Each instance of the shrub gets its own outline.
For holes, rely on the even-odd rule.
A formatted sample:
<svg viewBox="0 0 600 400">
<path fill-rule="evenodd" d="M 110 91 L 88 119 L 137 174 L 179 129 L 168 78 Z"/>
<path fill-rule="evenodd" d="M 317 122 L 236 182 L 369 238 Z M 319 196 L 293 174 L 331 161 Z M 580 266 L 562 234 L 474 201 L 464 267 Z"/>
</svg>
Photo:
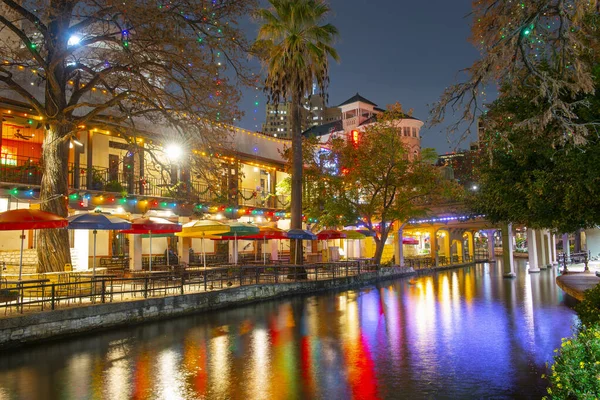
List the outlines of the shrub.
<svg viewBox="0 0 600 400">
<path fill-rule="evenodd" d="M 600 285 L 596 285 L 593 289 L 586 290 L 584 294 L 584 299 L 574 307 L 580 319 L 582 327 L 589 326 L 600 323 Z"/>
<path fill-rule="evenodd" d="M 595 399 L 600 397 L 600 325 L 596 324 L 583 327 L 579 332 L 570 338 L 563 339 L 560 349 L 554 351 L 558 353 L 555 357 L 549 376 L 544 376 L 549 382 L 547 399 Z"/>
</svg>

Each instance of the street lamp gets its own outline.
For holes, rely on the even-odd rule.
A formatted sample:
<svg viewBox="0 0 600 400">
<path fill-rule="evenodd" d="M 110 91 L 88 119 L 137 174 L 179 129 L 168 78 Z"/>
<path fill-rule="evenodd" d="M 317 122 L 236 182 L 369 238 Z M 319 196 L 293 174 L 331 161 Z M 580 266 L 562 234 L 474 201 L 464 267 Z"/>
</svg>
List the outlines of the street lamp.
<svg viewBox="0 0 600 400">
<path fill-rule="evenodd" d="M 474 191 L 477 191 L 478 189 L 478 187 L 475 183 L 472 187 L 473 192 Z"/>
<path fill-rule="evenodd" d="M 172 161 L 176 161 L 180 159 L 182 157 L 183 153 L 183 149 L 177 144 L 170 144 L 166 146 L 164 150 L 167 157 Z"/>
</svg>

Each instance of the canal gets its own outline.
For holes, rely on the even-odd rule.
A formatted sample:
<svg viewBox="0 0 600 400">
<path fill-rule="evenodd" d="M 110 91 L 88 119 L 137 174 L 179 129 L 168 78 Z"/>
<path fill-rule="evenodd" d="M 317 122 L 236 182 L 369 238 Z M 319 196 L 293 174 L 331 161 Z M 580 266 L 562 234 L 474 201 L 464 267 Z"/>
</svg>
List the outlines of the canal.
<svg viewBox="0 0 600 400">
<path fill-rule="evenodd" d="M 570 335 L 576 316 L 567 306 L 563 292 L 555 284 L 556 269 L 529 275 L 523 262 L 519 260 L 517 279 L 503 279 L 500 265 L 493 264 L 446 271 L 412 280 L 402 279 L 354 290 L 297 297 L 111 331 L 44 344 L 12 352 L 0 352 L 0 399 L 137 399 L 420 399 L 539 398 L 546 393 L 541 376 L 563 337 Z"/>
</svg>

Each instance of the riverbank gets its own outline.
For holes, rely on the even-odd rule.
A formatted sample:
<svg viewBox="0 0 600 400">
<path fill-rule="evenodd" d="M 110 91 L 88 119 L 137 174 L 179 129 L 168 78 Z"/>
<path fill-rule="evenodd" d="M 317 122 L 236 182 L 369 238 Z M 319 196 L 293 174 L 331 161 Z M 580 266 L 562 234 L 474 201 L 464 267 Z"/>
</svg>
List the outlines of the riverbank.
<svg viewBox="0 0 600 400">
<path fill-rule="evenodd" d="M 345 289 L 374 283 L 383 280 L 415 275 L 413 268 L 401 267 L 390 267 L 359 275 L 326 280 L 252 285 L 229 288 L 218 291 L 169 296 L 68 308 L 45 312 L 0 318 L 0 348 L 12 348 L 31 343 L 65 337 L 82 333 L 131 325 L 151 321 L 246 304 L 259 301 L 270 300 L 282 297 L 330 290 Z"/>
<path fill-rule="evenodd" d="M 476 264 L 474 262 L 430 269 L 414 270 L 408 267 L 389 267 L 358 275 L 318 281 L 302 281 L 286 283 L 262 284 L 234 287 L 211 292 L 194 293 L 111 303 L 89 305 L 44 312 L 8 317 L 0 319 L 0 349 L 15 348 L 32 343 L 62 338 L 92 331 L 105 330 L 168 318 L 232 307 L 294 295 L 315 293 L 323 291 L 355 288 L 385 280 L 418 275 L 431 274 L 443 270 L 460 268 Z"/>
<path fill-rule="evenodd" d="M 594 287 L 600 283 L 600 277 L 596 276 L 593 272 L 570 272 L 556 277 L 556 283 L 562 290 L 572 297 L 580 301 L 583 300 L 585 291 Z"/>
</svg>

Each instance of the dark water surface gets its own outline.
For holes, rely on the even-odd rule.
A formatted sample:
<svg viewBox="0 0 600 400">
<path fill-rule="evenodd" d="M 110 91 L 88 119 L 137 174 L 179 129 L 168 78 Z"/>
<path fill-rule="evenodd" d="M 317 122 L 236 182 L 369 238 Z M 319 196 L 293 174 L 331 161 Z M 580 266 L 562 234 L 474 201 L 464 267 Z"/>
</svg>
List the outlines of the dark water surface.
<svg viewBox="0 0 600 400">
<path fill-rule="evenodd" d="M 544 382 L 539 378 L 562 338 L 569 335 L 576 316 L 564 303 L 564 294 L 554 283 L 556 271 L 543 271 L 539 274 L 527 275 L 524 264 L 519 262 L 517 279 L 503 279 L 501 268 L 493 264 L 448 271 L 417 279 L 414 284 L 402 279 L 360 289 L 265 302 L 249 306 L 79 337 L 0 354 L 0 399 L 305 399 L 403 399 L 540 398 L 544 393 Z"/>
</svg>

